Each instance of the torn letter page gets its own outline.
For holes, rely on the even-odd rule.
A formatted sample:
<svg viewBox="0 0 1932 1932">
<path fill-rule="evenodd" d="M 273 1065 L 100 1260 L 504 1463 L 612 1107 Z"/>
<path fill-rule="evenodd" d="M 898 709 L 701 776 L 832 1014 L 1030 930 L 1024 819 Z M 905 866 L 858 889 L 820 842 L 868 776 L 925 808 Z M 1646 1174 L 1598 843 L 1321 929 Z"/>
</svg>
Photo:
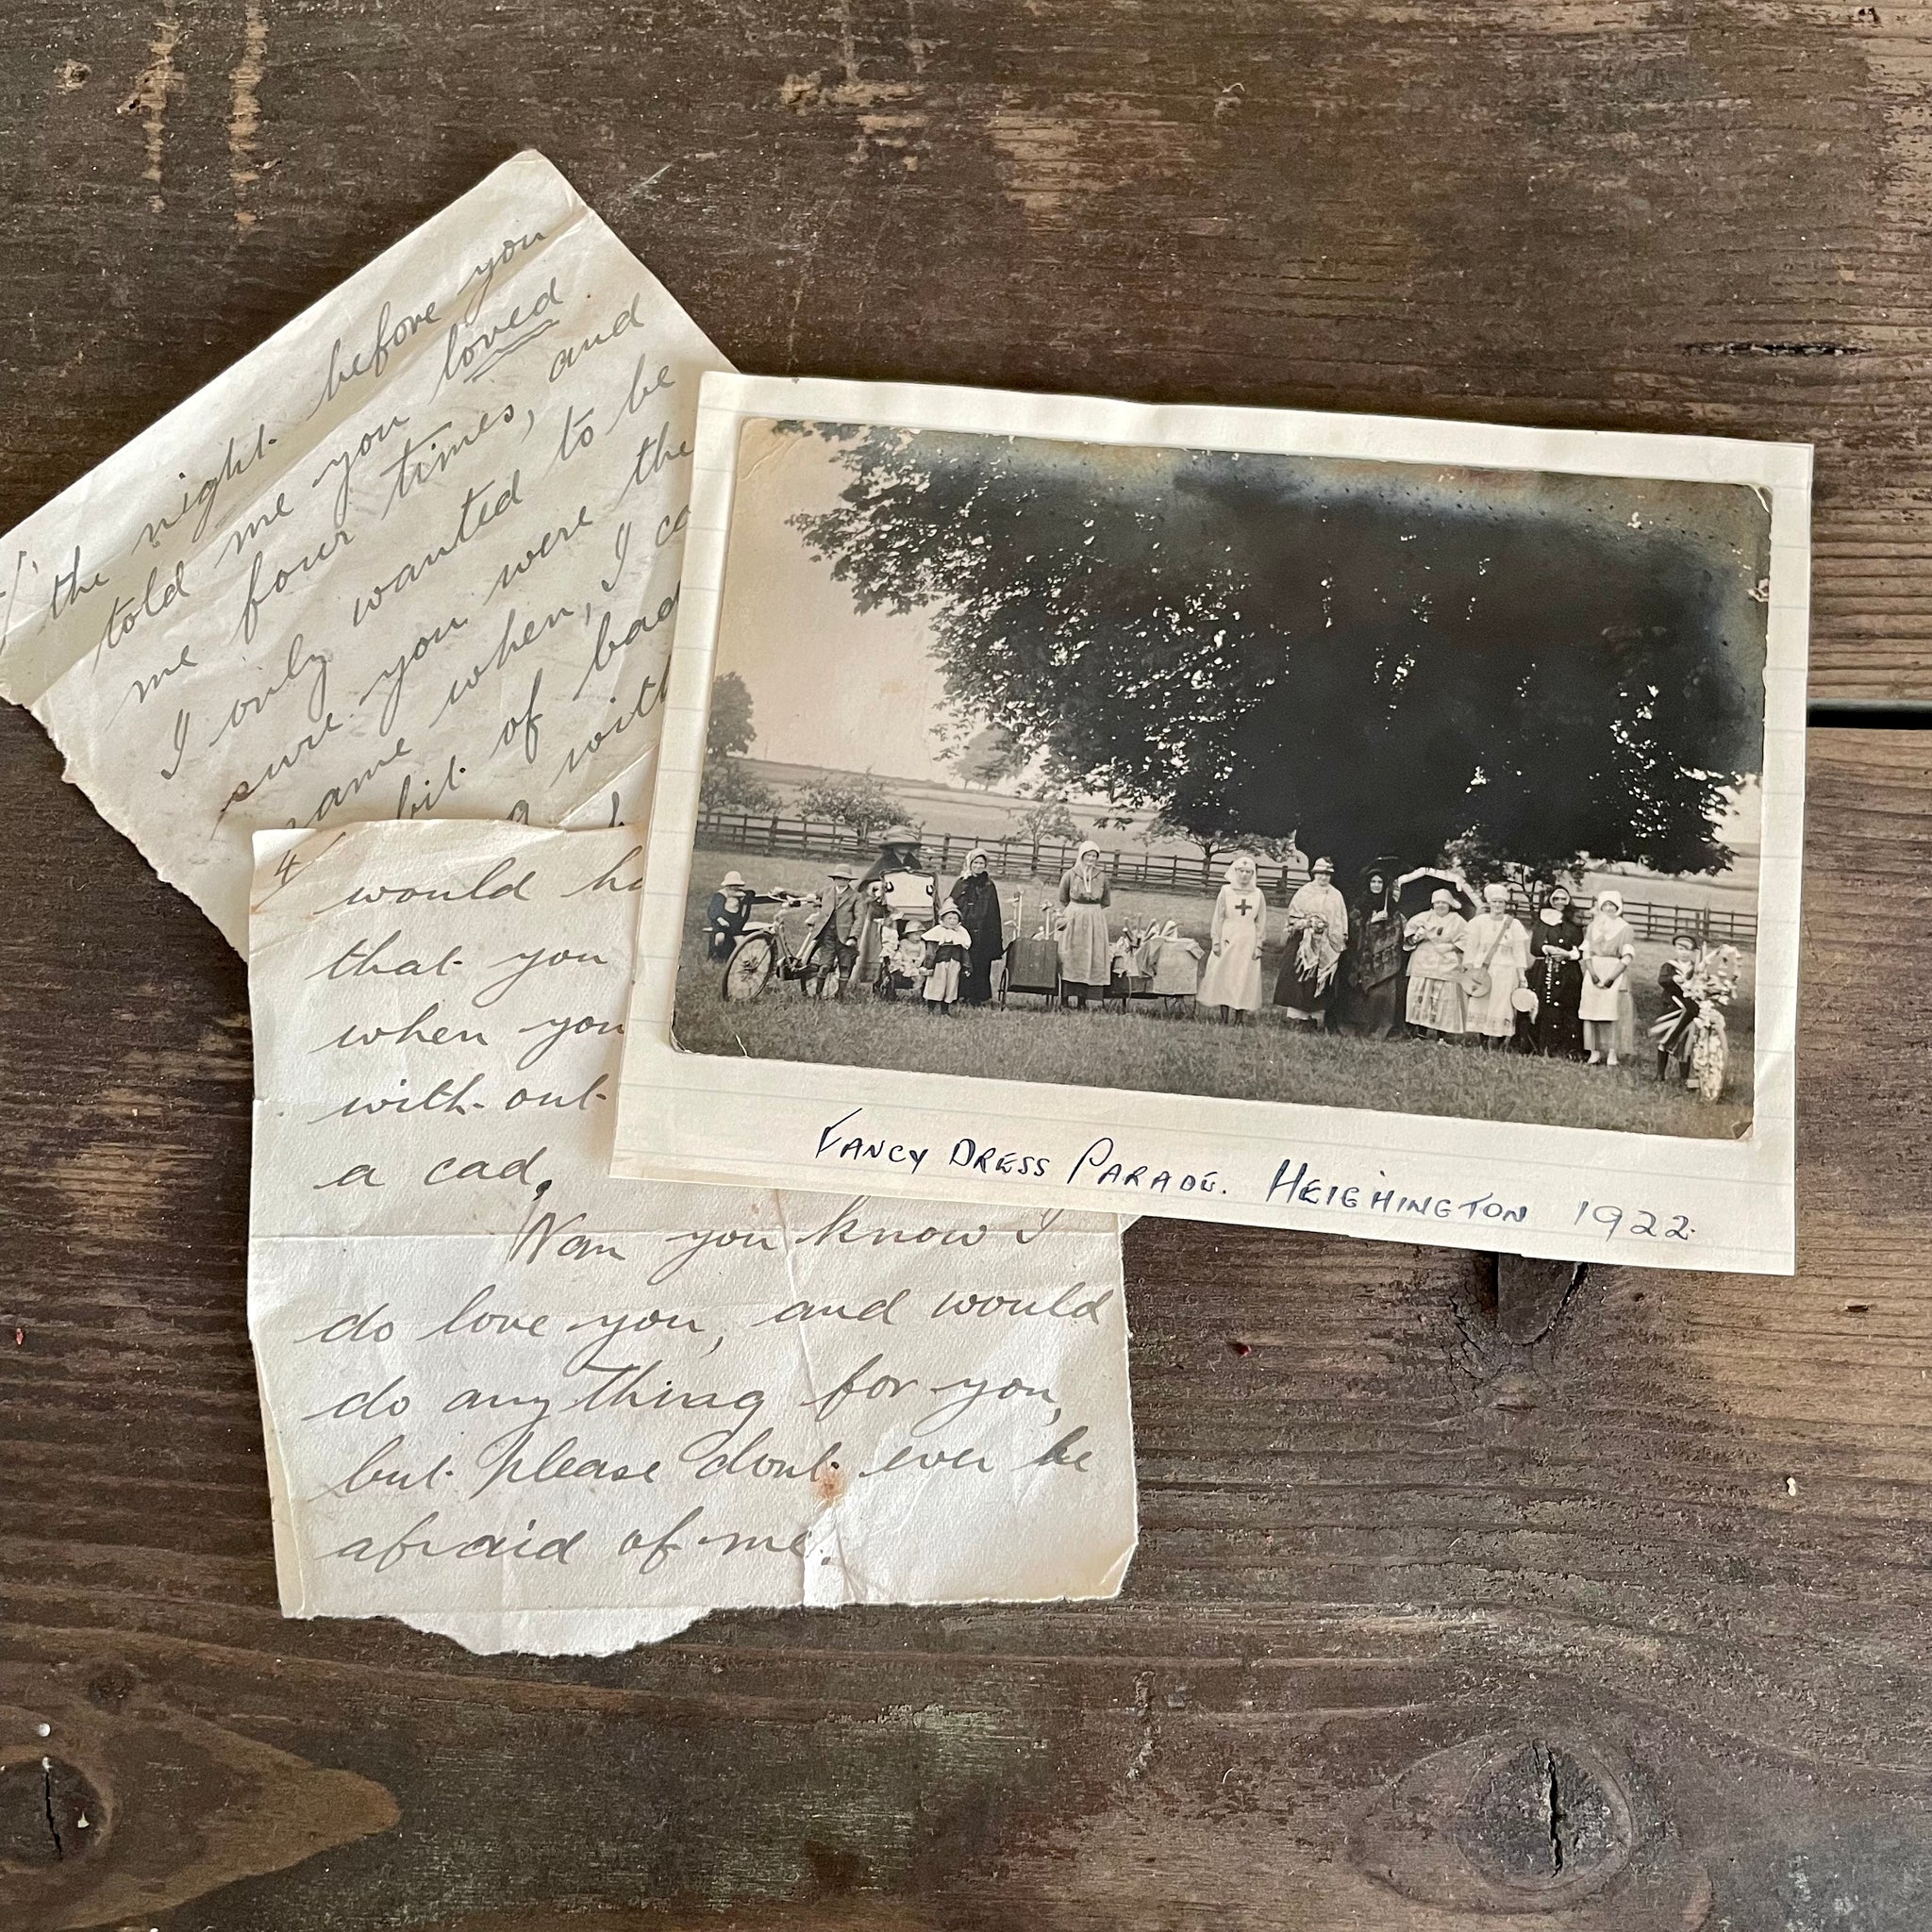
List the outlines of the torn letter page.
<svg viewBox="0 0 1932 1932">
<path fill-rule="evenodd" d="M 550 1631 L 581 1612 L 591 1647 L 614 1612 L 741 1606 L 1105 1597 L 1117 1591 L 1135 1544 L 1135 1496 L 1118 1231 L 1108 1218 L 614 1182 L 606 1172 L 643 853 L 639 834 L 433 821 L 332 827 L 299 842 L 262 836 L 249 939 L 258 1074 L 249 1312 L 267 1426 L 282 1604 L 290 1615 L 392 1615 L 441 1628 L 463 1617 Z"/>
<path fill-rule="evenodd" d="M 687 517 L 691 441 L 701 374 L 729 366 L 682 309 L 541 155 L 523 152 L 17 527 L 0 550 L 0 696 L 31 707 L 67 758 L 68 774 L 165 878 L 193 898 L 239 949 L 244 946 L 254 829 L 424 816 L 610 824 L 627 815 L 655 740 Z"/>
</svg>

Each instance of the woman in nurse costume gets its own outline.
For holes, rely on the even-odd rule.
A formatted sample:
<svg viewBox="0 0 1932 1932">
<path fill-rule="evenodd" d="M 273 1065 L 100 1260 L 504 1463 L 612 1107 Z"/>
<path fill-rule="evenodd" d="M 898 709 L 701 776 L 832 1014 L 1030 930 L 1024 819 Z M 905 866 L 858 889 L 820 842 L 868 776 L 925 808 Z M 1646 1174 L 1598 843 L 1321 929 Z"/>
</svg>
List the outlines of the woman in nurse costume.
<svg viewBox="0 0 1932 1932">
<path fill-rule="evenodd" d="M 1256 860 L 1250 855 L 1240 854 L 1230 863 L 1215 905 L 1210 926 L 1210 950 L 1196 997 L 1200 1006 L 1218 1009 L 1223 1024 L 1259 1009 L 1262 994 L 1261 957 L 1267 935 L 1268 908 L 1258 885 Z"/>
</svg>

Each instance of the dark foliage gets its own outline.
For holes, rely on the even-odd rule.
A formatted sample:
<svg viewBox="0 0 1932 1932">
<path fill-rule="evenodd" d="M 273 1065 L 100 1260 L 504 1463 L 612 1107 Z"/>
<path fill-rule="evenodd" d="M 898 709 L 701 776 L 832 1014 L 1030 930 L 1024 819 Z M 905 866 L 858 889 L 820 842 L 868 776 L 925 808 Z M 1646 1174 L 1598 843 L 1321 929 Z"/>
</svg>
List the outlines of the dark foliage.
<svg viewBox="0 0 1932 1932">
<path fill-rule="evenodd" d="M 1427 859 L 1460 841 L 1545 872 L 1590 857 L 1678 873 L 1722 869 L 1724 792 L 1760 766 L 1761 706 L 1751 640 L 1724 635 L 1744 561 L 1684 532 L 1470 487 L 1431 499 L 1323 480 L 1317 463 L 1206 452 L 1117 451 L 1018 439 L 817 426 L 853 475 L 837 510 L 795 521 L 861 608 L 927 609 L 954 705 L 1113 800 L 1146 806 L 1204 841 L 1290 837 L 1350 868 L 1377 852 Z"/>
</svg>

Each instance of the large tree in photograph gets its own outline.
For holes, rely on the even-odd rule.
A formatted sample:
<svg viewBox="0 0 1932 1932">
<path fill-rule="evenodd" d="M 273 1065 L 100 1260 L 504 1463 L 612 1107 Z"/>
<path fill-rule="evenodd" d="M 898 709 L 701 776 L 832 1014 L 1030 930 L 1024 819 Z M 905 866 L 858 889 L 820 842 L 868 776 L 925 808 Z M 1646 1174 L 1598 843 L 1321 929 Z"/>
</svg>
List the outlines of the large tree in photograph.
<svg viewBox="0 0 1932 1932">
<path fill-rule="evenodd" d="M 1730 862 L 1718 832 L 1728 792 L 1762 765 L 1758 612 L 1739 589 L 1758 558 L 1755 541 L 1726 548 L 1664 519 L 1611 517 L 1604 485 L 1564 493 L 1433 479 L 1425 489 L 1279 458 L 1055 444 L 1033 440 L 800 425 L 826 440 L 850 478 L 834 509 L 792 520 L 860 608 L 923 614 L 954 706 L 1081 788 L 1141 807 L 1205 842 L 1292 838 L 1348 869 L 1384 852 L 1421 864 L 1454 847 L 1551 871 L 1579 862 L 1640 862 L 1663 872 L 1713 872 Z"/>
</svg>

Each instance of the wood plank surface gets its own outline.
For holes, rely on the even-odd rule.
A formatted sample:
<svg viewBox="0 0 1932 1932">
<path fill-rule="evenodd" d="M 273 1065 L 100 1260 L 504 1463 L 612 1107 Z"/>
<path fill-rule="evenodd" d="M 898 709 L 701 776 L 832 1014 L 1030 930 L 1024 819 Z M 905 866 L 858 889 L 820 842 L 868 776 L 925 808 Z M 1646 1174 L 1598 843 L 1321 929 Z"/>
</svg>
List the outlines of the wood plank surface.
<svg viewBox="0 0 1932 1932">
<path fill-rule="evenodd" d="M 172 1932 L 651 1932 L 651 1928 L 1185 1928 L 1469 1932 L 1471 1926 L 1922 1932 L 1932 1893 L 1932 1296 L 1924 1280 L 1932 997 L 1920 963 L 1932 844 L 1932 738 L 1917 733 L 1817 733 L 1811 760 L 1801 1071 L 1801 1261 L 1796 1281 L 1595 1268 L 1554 1280 L 1453 1253 L 1155 1222 L 1128 1237 L 1143 1541 L 1120 1603 L 1071 1607 L 740 1613 L 710 1618 L 671 1643 L 603 1661 L 479 1658 L 396 1625 L 279 1620 L 243 1302 L 249 1041 L 241 962 L 70 789 L 31 721 L 0 711 L 0 1923 L 18 1932 L 136 1924 Z"/>
<path fill-rule="evenodd" d="M 1932 461 L 1921 442 L 1932 328 L 1930 7 L 1785 0 L 8 0 L 0 27 L 0 527 L 10 525 L 523 143 L 544 148 L 743 368 L 1189 398 L 1802 440 L 1818 445 L 1815 696 L 1932 700 Z"/>
<path fill-rule="evenodd" d="M 1920 958 L 1932 854 L 1932 738 L 1825 732 L 1813 741 L 1801 1068 L 1801 1272 L 1795 1282 L 1595 1269 L 1552 1276 L 1417 1249 L 1145 1223 L 1128 1245 L 1144 1541 L 1121 1603 L 1064 1609 L 739 1613 L 604 1662 L 484 1659 L 395 1626 L 279 1620 L 242 1303 L 249 1076 L 244 976 L 213 930 L 92 813 L 30 721 L 0 710 L 0 1926 L 212 1932 L 652 1932 L 663 1927 L 1443 1932 L 1549 1923 L 1578 1932 L 1920 1932 L 1932 1919 L 1932 1295 L 1924 1285 L 1932 1000 Z M 1814 696 L 1932 700 L 1932 467 L 1919 447 L 1929 336 L 1932 8 L 1687 0 L 854 0 L 788 8 L 769 0 L 8 0 L 0 24 L 0 527 L 11 524 L 522 143 L 546 150 L 742 367 L 1807 440 L 1819 445 Z"/>
</svg>

